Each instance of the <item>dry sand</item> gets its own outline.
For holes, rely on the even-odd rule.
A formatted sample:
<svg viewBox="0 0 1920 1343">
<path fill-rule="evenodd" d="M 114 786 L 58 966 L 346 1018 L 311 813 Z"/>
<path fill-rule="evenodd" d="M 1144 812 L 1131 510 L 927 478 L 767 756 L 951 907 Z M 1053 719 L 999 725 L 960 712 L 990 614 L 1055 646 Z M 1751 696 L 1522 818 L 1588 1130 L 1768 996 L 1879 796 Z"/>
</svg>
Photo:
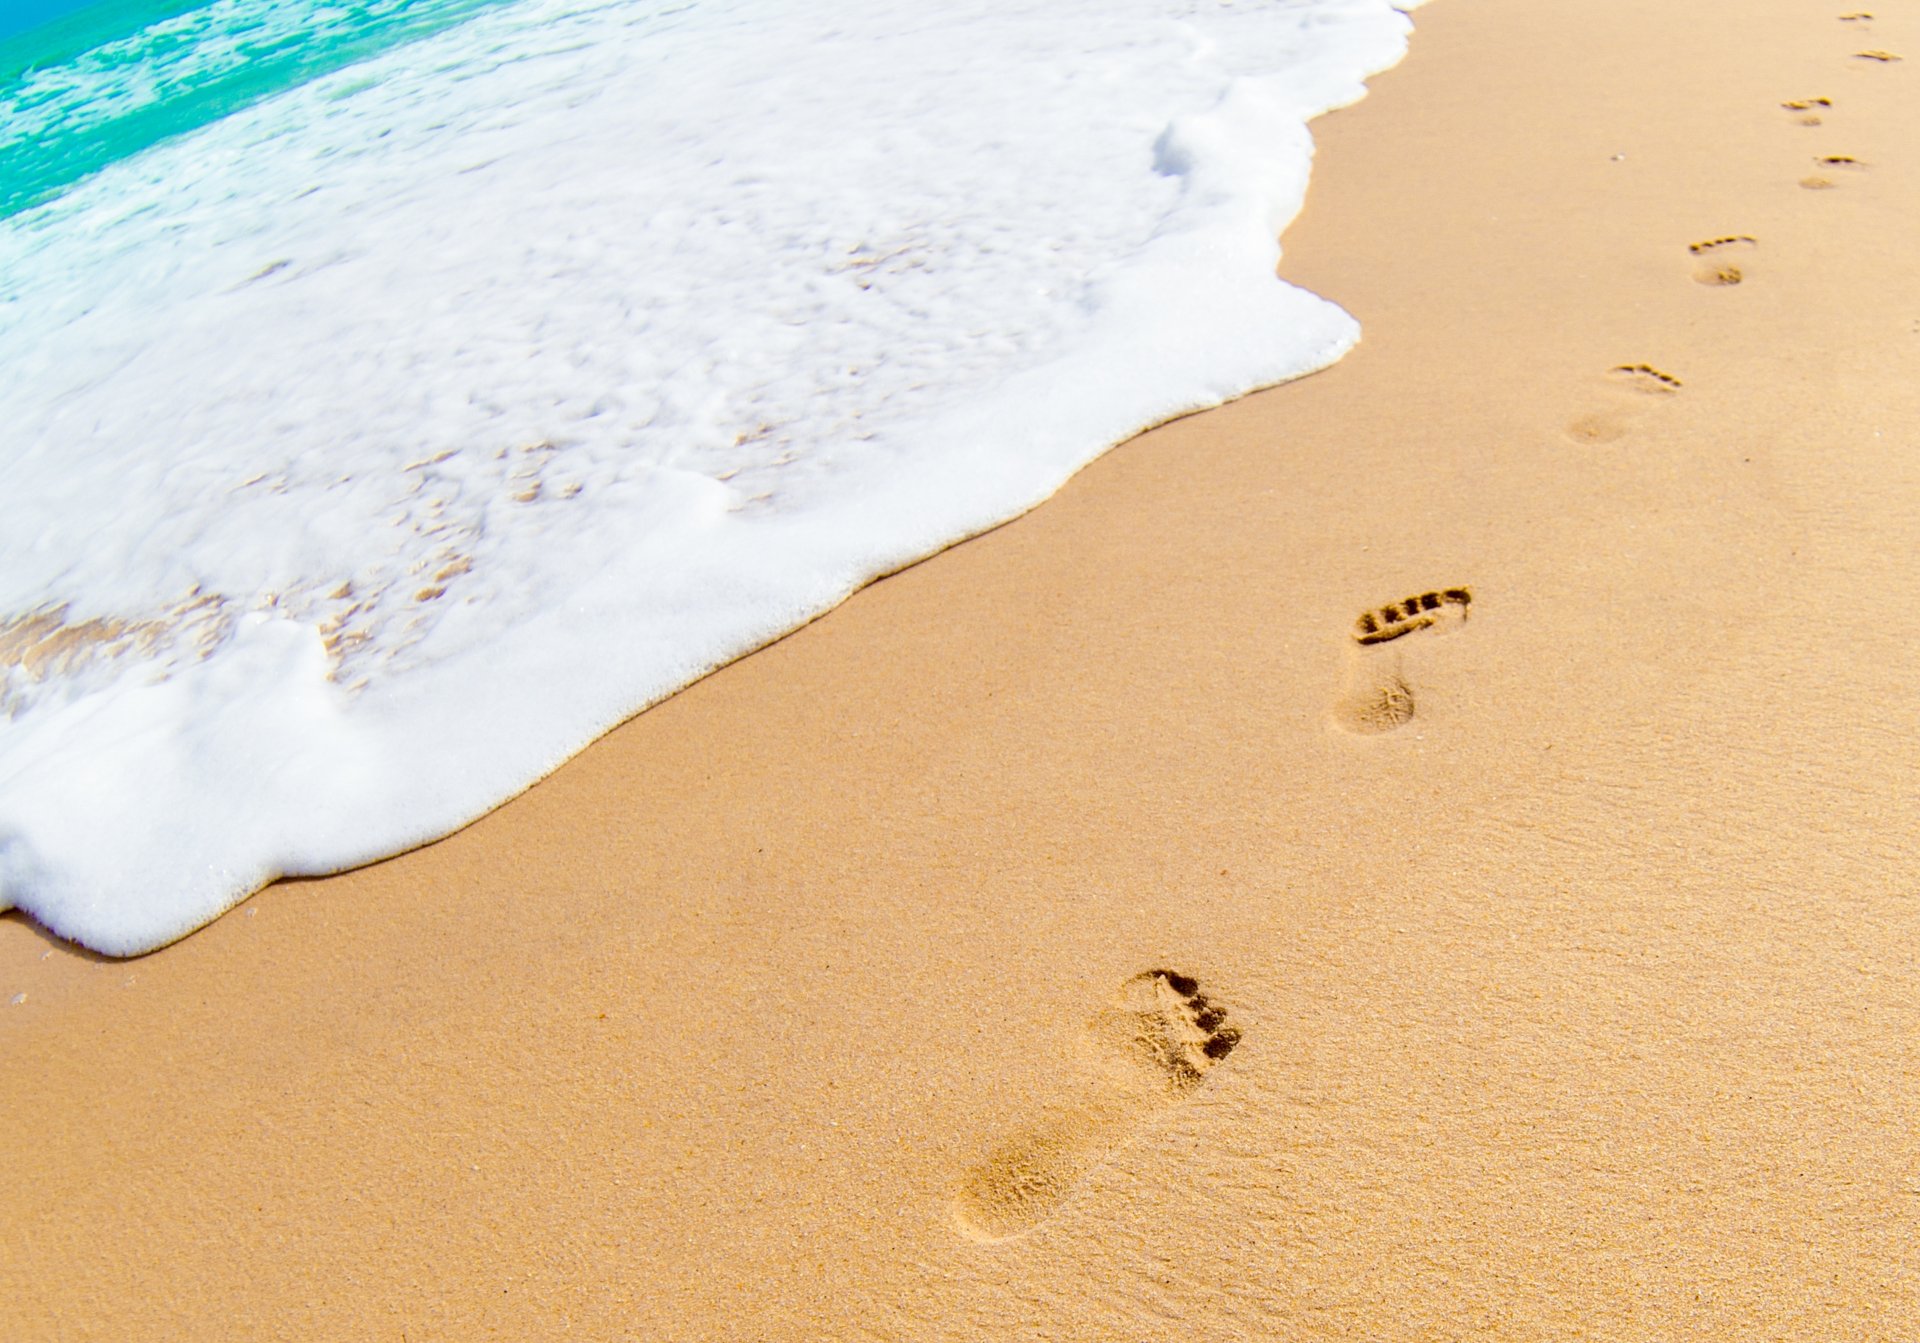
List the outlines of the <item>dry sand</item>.
<svg viewBox="0 0 1920 1343">
<path fill-rule="evenodd" d="M 647 712 L 513 804 L 443 844 L 336 880 L 280 884 L 187 942 L 131 963 L 80 956 L 16 917 L 0 923 L 0 1040 L 7 1075 L 0 1337 L 11 1339 L 1896 1339 L 1920 1337 L 1920 929 L 1915 539 L 1920 535 L 1920 12 L 1897 0 L 1871 23 L 1798 0 L 1442 0 L 1420 13 L 1412 57 L 1357 108 L 1323 119 L 1313 194 L 1282 269 L 1361 316 L 1364 345 L 1330 372 L 1161 429 L 1115 451 L 1029 517 L 870 588 L 831 616 Z M 1426 628 L 1363 647 L 1355 619 L 1389 602 L 1464 586 Z"/>
</svg>

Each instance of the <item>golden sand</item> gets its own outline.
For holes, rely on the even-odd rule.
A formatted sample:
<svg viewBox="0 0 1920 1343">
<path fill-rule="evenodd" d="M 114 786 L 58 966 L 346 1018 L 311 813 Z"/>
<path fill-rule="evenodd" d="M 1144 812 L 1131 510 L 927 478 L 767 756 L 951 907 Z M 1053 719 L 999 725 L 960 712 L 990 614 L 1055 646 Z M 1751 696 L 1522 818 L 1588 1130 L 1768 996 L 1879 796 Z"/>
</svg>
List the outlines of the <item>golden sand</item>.
<svg viewBox="0 0 1920 1343">
<path fill-rule="evenodd" d="M 1358 107 L 1321 120 L 1314 186 L 1282 271 L 1362 318 L 1363 345 L 1329 372 L 1163 428 L 1113 452 L 1029 517 L 871 587 L 835 613 L 647 712 L 493 817 L 434 847 L 330 881 L 281 883 L 186 942 L 130 963 L 92 959 L 0 920 L 0 1044 L 6 1067 L 0 1338 L 111 1339 L 1675 1340 L 1920 1337 L 1920 697 L 1914 677 L 1920 524 L 1920 61 L 1920 14 L 1892 5 L 1870 21 L 1795 0 L 1442 0 L 1420 12 L 1412 56 Z"/>
</svg>

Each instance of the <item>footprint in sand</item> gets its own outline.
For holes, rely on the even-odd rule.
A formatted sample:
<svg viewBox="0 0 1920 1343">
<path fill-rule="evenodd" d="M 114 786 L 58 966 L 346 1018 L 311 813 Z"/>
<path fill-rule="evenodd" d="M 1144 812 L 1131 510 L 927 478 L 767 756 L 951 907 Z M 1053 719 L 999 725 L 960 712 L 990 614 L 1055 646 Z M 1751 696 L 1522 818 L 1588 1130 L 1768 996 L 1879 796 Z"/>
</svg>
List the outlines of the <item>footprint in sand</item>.
<svg viewBox="0 0 1920 1343">
<path fill-rule="evenodd" d="M 1618 383 L 1645 394 L 1660 396 L 1669 396 L 1679 391 L 1684 385 L 1680 379 L 1649 364 L 1641 363 L 1616 365 L 1608 374 Z"/>
<path fill-rule="evenodd" d="M 1865 173 L 1869 166 L 1851 155 L 1825 155 L 1816 157 L 1815 162 L 1819 171 L 1800 180 L 1799 186 L 1812 190 L 1833 189 L 1839 185 L 1838 175 L 1848 173 Z"/>
<path fill-rule="evenodd" d="M 1731 235 L 1689 244 L 1689 251 L 1696 261 L 1694 278 L 1698 283 L 1711 286 L 1736 286 L 1749 277 L 1750 255 L 1757 246 L 1757 241 L 1749 235 Z"/>
<path fill-rule="evenodd" d="M 1361 614 L 1355 622 L 1352 637 L 1358 649 L 1345 694 L 1335 707 L 1335 721 L 1349 731 L 1370 736 L 1399 728 L 1413 718 L 1417 707 L 1414 691 L 1406 678 L 1400 649 L 1386 647 L 1407 636 L 1422 631 L 1443 630 L 1465 623 L 1472 598 L 1468 587 L 1429 591 Z"/>
<path fill-rule="evenodd" d="M 955 1225 L 972 1239 L 992 1242 L 1019 1236 L 1045 1220 L 1082 1178 L 1123 1146 L 1157 1114 L 1189 1097 L 1241 1040 L 1241 1031 L 1226 1022 L 1226 1011 L 1201 992 L 1195 978 L 1159 968 L 1132 976 L 1087 1025 L 1084 1043 L 1099 1071 L 1077 1093 L 1049 1107 L 1040 1121 L 1013 1135 L 967 1176 L 954 1201 Z"/>
<path fill-rule="evenodd" d="M 1795 118 L 1798 124 L 1811 127 L 1823 124 L 1822 112 L 1831 109 L 1833 105 L 1830 99 L 1822 97 L 1786 101 L 1781 104 L 1783 109 L 1796 114 Z"/>
<path fill-rule="evenodd" d="M 1610 406 L 1584 414 L 1567 425 L 1566 433 L 1570 439 L 1582 444 L 1602 444 L 1614 442 L 1626 436 L 1641 413 L 1648 405 L 1677 395 L 1685 385 L 1679 378 L 1648 363 L 1637 362 L 1615 366 L 1607 372 Z"/>
<path fill-rule="evenodd" d="M 1854 53 L 1854 58 L 1872 61 L 1880 63 L 1892 63 L 1901 61 L 1903 58 L 1899 55 L 1888 51 L 1875 49 L 1862 51 Z"/>
</svg>

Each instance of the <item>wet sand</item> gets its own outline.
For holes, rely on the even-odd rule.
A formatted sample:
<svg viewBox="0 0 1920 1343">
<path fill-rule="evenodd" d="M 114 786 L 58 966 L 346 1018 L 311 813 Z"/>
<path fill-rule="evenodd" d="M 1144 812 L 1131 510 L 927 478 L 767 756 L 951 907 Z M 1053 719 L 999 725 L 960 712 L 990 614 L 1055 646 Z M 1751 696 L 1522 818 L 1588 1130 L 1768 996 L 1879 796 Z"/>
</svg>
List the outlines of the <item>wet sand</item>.
<svg viewBox="0 0 1920 1343">
<path fill-rule="evenodd" d="M 124 963 L 77 954 L 15 915 L 0 921 L 0 1053 L 9 1080 L 0 1335 L 8 1338 L 1189 1339 L 1898 1338 L 1920 1329 L 1920 839 L 1915 537 L 1920 535 L 1919 14 L 1786 4 L 1442 0 L 1418 12 L 1412 55 L 1357 107 L 1320 120 L 1314 186 L 1281 272 L 1359 315 L 1364 343 L 1332 370 L 1149 433 L 1097 462 L 1036 513 L 869 588 L 836 612 L 636 718 L 518 800 L 444 843 L 336 879 L 280 883 L 179 945 Z"/>
</svg>

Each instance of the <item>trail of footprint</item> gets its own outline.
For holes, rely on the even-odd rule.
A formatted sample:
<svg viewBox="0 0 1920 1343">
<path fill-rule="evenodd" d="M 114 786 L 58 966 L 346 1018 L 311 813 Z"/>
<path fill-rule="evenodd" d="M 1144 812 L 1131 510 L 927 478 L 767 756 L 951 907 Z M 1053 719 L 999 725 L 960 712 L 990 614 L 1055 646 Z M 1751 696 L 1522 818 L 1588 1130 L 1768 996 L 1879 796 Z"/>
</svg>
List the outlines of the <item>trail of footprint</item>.
<svg viewBox="0 0 1920 1343">
<path fill-rule="evenodd" d="M 956 1196 L 952 1210 L 957 1227 L 972 1239 L 994 1242 L 1025 1234 L 1046 1219 L 1082 1178 L 1131 1140 L 1155 1115 L 1189 1097 L 1241 1040 L 1241 1031 L 1226 1022 L 1226 1011 L 1203 994 L 1195 978 L 1158 968 L 1131 977 L 1087 1026 L 1087 1042 L 1104 1067 L 1098 1084 L 1049 1108 L 1044 1120 L 1013 1135 L 967 1176 Z"/>
<path fill-rule="evenodd" d="M 1730 235 L 1689 244 L 1689 253 L 1697 260 L 1693 278 L 1699 283 L 1711 286 L 1736 286 L 1749 277 L 1749 255 L 1757 246 L 1757 242 L 1751 235 Z"/>
<path fill-rule="evenodd" d="M 1350 732 L 1372 736 L 1401 727 L 1414 717 L 1417 707 L 1415 694 L 1405 675 L 1400 649 L 1385 647 L 1409 635 L 1426 630 L 1443 630 L 1465 622 L 1472 597 L 1468 587 L 1431 591 L 1362 613 L 1356 620 L 1352 637 L 1359 649 L 1349 673 L 1347 685 L 1334 710 L 1334 721 Z"/>
</svg>

